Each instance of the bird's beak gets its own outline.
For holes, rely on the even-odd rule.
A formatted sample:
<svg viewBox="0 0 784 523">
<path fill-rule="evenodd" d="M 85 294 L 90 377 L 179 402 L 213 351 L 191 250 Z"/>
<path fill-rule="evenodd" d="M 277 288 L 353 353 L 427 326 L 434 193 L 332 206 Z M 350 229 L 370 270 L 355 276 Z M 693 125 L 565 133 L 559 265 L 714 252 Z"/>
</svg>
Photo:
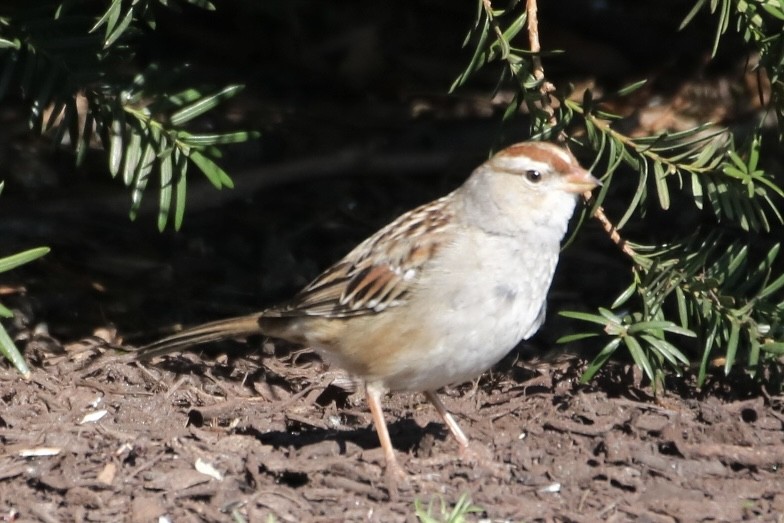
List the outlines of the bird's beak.
<svg viewBox="0 0 784 523">
<path fill-rule="evenodd" d="M 565 187 L 565 191 L 581 194 L 590 191 L 596 187 L 603 184 L 589 172 L 581 168 L 578 168 L 573 171 L 564 177 Z"/>
</svg>

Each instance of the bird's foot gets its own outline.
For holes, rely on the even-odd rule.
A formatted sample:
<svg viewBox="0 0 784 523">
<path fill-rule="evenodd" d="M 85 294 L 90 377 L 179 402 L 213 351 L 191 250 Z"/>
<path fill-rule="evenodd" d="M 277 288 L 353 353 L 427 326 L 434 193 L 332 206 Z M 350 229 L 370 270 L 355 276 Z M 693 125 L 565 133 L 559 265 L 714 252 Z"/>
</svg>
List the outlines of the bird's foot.
<svg viewBox="0 0 784 523">
<path fill-rule="evenodd" d="M 387 462 L 385 470 L 385 481 L 389 495 L 390 501 L 395 501 L 399 499 L 399 490 L 408 490 L 410 487 L 410 477 L 402 468 L 396 460 L 391 462 Z"/>
</svg>

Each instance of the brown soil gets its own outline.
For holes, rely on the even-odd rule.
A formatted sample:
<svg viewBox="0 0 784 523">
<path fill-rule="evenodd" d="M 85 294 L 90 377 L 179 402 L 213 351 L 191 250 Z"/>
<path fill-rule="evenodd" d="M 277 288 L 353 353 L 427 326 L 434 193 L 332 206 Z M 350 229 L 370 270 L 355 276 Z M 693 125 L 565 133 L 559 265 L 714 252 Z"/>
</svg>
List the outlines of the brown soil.
<svg viewBox="0 0 784 523">
<path fill-rule="evenodd" d="M 645 390 L 633 386 L 634 374 L 619 367 L 607 371 L 596 388 L 577 385 L 578 367 L 573 360 L 532 372 L 515 363 L 475 384 L 448 391 L 444 399 L 472 440 L 478 459 L 464 463 L 455 456 L 456 447 L 431 407 L 418 395 L 394 395 L 385 403 L 393 441 L 410 479 L 391 497 L 383 471 L 383 457 L 362 398 L 345 390 L 344 381 L 306 354 L 282 360 L 253 354 L 242 358 L 201 358 L 192 354 L 165 358 L 150 367 L 128 362 L 126 357 L 94 357 L 102 351 L 85 343 L 69 345 L 65 354 L 49 357 L 26 384 L 11 369 L 0 370 L 0 442 L 0 515 L 7 521 L 152 521 L 164 515 L 172 521 L 270 521 L 367 521 L 415 521 L 415 503 L 441 499 L 452 505 L 465 493 L 482 512 L 471 516 L 496 521 L 781 521 L 784 503 L 780 465 L 784 460 L 783 399 L 757 397 L 737 401 L 666 394 L 655 402 Z"/>
</svg>

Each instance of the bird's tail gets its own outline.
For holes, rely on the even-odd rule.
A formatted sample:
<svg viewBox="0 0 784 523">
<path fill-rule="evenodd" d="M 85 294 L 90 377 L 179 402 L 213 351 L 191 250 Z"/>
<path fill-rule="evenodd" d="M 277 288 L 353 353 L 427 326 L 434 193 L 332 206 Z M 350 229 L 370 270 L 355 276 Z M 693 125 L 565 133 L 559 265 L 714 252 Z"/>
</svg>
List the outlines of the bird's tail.
<svg viewBox="0 0 784 523">
<path fill-rule="evenodd" d="M 144 360 L 178 351 L 190 346 L 253 335 L 260 333 L 259 322 L 261 314 L 257 313 L 251 315 L 220 320 L 193 327 L 154 342 L 139 349 L 136 353 L 136 358 Z"/>
</svg>

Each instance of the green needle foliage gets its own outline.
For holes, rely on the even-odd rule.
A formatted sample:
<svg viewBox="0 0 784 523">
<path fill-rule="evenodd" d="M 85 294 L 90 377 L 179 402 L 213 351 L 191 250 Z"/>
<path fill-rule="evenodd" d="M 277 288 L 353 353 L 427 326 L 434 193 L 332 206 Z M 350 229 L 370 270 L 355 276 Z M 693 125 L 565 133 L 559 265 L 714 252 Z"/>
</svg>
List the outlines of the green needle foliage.
<svg viewBox="0 0 784 523">
<path fill-rule="evenodd" d="M 532 55 L 529 51 L 512 45 L 512 40 L 525 30 L 527 17 L 524 7 L 521 2 L 511 2 L 511 7 L 502 9 L 494 8 L 491 2 L 478 0 L 476 22 L 464 41 L 464 47 L 474 44 L 474 52 L 466 68 L 451 85 L 450 92 L 454 91 L 465 84 L 473 75 L 487 64 L 496 63 L 501 65 L 496 91 L 505 86 L 513 86 L 516 90 L 516 95 L 505 111 L 505 119 L 514 116 L 523 105 L 530 114 L 537 116 L 533 119 L 534 125 L 538 130 L 547 120 L 549 114 L 542 109 L 543 96 L 540 91 L 543 81 L 536 78 L 533 73 Z"/>
<path fill-rule="evenodd" d="M 699 12 L 707 7 L 717 22 L 712 52 L 714 56 L 718 50 L 722 36 L 733 26 L 748 44 L 760 54 L 760 64 L 771 83 L 772 103 L 770 107 L 777 115 L 780 135 L 784 133 L 784 61 L 784 2 L 780 0 L 710 0 L 698 0 L 682 22 L 681 29 L 690 23 Z"/>
<path fill-rule="evenodd" d="M 258 137 L 257 133 L 244 131 L 198 133 L 191 128 L 194 121 L 241 92 L 242 85 L 217 86 L 206 85 L 185 65 L 171 67 L 153 58 L 141 65 L 136 58 L 136 49 L 143 35 L 156 30 L 155 14 L 162 9 L 178 9 L 187 4 L 206 10 L 215 10 L 214 4 L 205 0 L 114 0 L 103 2 L 80 0 L 5 2 L 0 7 L 0 101 L 11 100 L 26 106 L 30 131 L 50 137 L 55 147 L 71 149 L 79 166 L 91 149 L 105 155 L 108 172 L 131 190 L 130 218 L 136 218 L 144 195 L 150 190 L 157 193 L 158 212 L 157 225 L 161 231 L 171 222 L 177 230 L 182 226 L 186 201 L 187 173 L 195 168 L 217 188 L 233 187 L 232 180 L 215 161 L 221 154 L 220 147 Z M 4 328 L 0 324 L 0 351 L 26 377 L 29 370 Z M 0 272 L 42 256 L 49 249 L 40 247 L 0 260 Z M 11 312 L 0 305 L 0 317 L 11 317 Z"/>
<path fill-rule="evenodd" d="M 483 509 L 473 505 L 470 498 L 467 494 L 462 494 L 451 511 L 442 497 L 438 496 L 431 499 L 426 509 L 418 499 L 414 502 L 416 518 L 422 523 L 467 523 L 470 514 L 482 513 Z M 436 512 L 435 502 L 437 498 L 438 502 L 438 509 Z"/>
<path fill-rule="evenodd" d="M 213 4 L 204 0 L 112 0 L 105 11 L 96 11 L 96 3 L 85 0 L 70 0 L 57 2 L 32 2 L 0 10 L 0 100 L 10 97 L 20 97 L 29 109 L 28 123 L 32 131 L 50 136 L 54 144 L 73 149 L 77 164 L 82 163 L 89 149 L 100 149 L 106 155 L 109 172 L 129 187 L 131 195 L 130 218 L 135 218 L 148 187 L 155 187 L 159 208 L 157 224 L 162 231 L 172 219 L 177 230 L 182 224 L 186 200 L 186 174 L 194 166 L 218 189 L 233 186 L 230 176 L 213 160 L 220 157 L 219 147 L 256 138 L 256 132 L 197 133 L 188 127 L 193 121 L 239 93 L 242 85 L 201 86 L 187 65 L 172 68 L 154 60 L 138 71 L 134 49 L 142 30 L 155 31 L 155 8 L 176 9 L 185 3 L 207 10 L 215 10 Z"/>
<path fill-rule="evenodd" d="M 504 116 L 511 119 L 524 107 L 529 115 L 531 135 L 542 140 L 567 135 L 575 146 L 594 155 L 592 171 L 602 177 L 603 185 L 581 217 L 581 223 L 610 199 L 617 205 L 620 182 L 637 186 L 611 221 L 624 239 L 631 262 L 626 289 L 611 303 L 593 313 L 566 311 L 563 315 L 586 323 L 586 329 L 559 340 L 565 342 L 591 338 L 601 340 L 602 347 L 582 378 L 589 381 L 617 350 L 624 349 L 656 387 L 668 371 L 678 373 L 689 367 L 695 368 L 701 386 L 713 365 L 720 361 L 726 374 L 738 366 L 753 375 L 767 364 L 778 365 L 784 352 L 784 261 L 779 257 L 784 191 L 759 160 L 767 150 L 780 149 L 784 124 L 784 31 L 784 0 L 735 1 L 725 0 L 698 0 L 681 26 L 687 24 L 705 7 L 717 20 L 714 55 L 726 30 L 733 26 L 744 38 L 749 51 L 761 56 L 758 74 L 766 76 L 771 86 L 770 100 L 764 100 L 765 110 L 778 116 L 779 137 L 763 144 L 761 125 L 738 143 L 729 130 L 706 123 L 685 131 L 641 137 L 628 137 L 613 124 L 622 117 L 604 110 L 603 100 L 596 100 L 589 89 L 579 102 L 563 87 L 548 95 L 541 88 L 545 79 L 535 79 L 533 57 L 513 41 L 525 42 L 526 18 L 523 2 L 509 2 L 498 9 L 491 2 L 479 0 L 476 21 L 465 42 L 476 47 L 471 60 L 452 88 L 462 87 L 482 67 L 498 70 L 498 88 L 510 89 L 515 95 Z M 648 217 L 680 211 L 684 203 L 703 216 L 698 227 L 673 240 L 671 231 L 657 231 L 655 225 L 645 228 Z M 632 242 L 623 229 L 632 222 L 636 231 L 653 229 L 645 244 Z M 645 84 L 644 79 L 611 95 L 623 98 Z M 547 54 L 541 57 L 547 70 Z M 545 107 L 557 107 L 552 115 Z"/>
<path fill-rule="evenodd" d="M 25 379 L 29 379 L 30 375 L 30 371 L 20 353 L 5 329 L 0 323 L 0 354 L 11 362 L 19 372 Z M 0 259 L 0 273 L 2 273 L 39 258 L 49 252 L 49 248 L 45 247 L 39 247 L 9 256 Z M 9 318 L 13 317 L 13 312 L 0 303 L 0 318 Z M 2 193 L 4 183 L 0 181 L 0 193 Z"/>
</svg>

